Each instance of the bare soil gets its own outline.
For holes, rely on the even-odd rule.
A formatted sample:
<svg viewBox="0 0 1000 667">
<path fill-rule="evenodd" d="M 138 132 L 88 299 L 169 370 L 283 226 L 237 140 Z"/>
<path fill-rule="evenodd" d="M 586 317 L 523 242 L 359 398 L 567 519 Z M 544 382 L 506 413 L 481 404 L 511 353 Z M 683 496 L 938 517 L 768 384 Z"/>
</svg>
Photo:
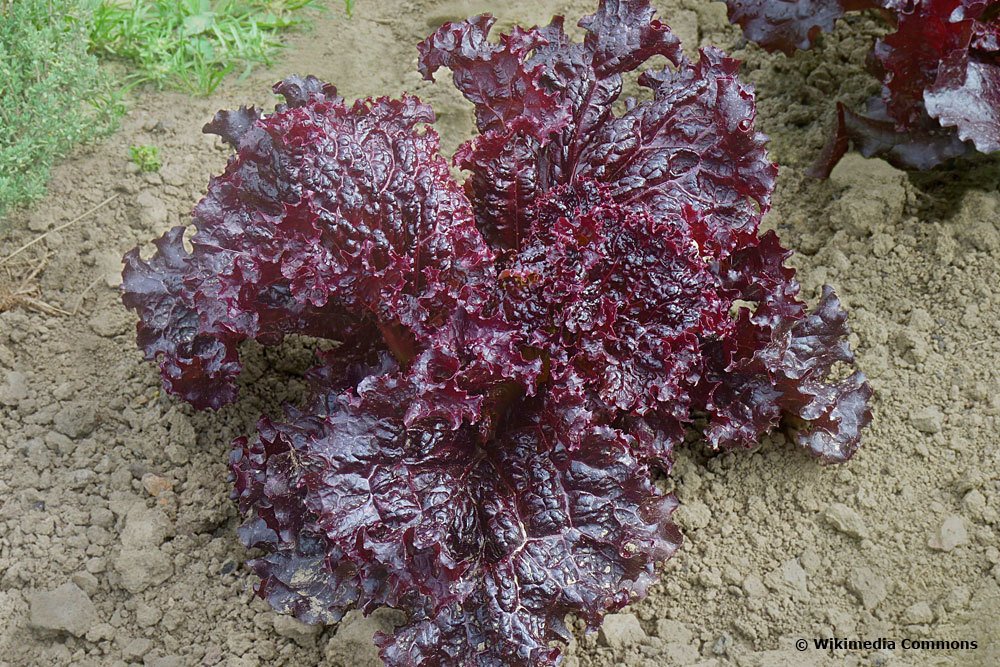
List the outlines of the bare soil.
<svg viewBox="0 0 1000 667">
<path fill-rule="evenodd" d="M 874 89 L 862 66 L 876 23 L 865 16 L 845 22 L 814 51 L 789 60 L 746 45 L 725 20 L 724 4 L 702 0 L 660 0 L 660 14 L 689 45 L 720 45 L 746 61 L 745 76 L 759 88 L 760 119 L 782 171 L 774 210 L 765 221 L 794 249 L 805 293 L 814 299 L 823 283 L 833 284 L 849 308 L 859 362 L 876 388 L 875 420 L 857 457 L 844 467 L 821 467 L 776 435 L 752 452 L 709 458 L 697 443 L 679 455 L 674 478 L 686 540 L 647 599 L 610 618 L 604 631 L 570 645 L 567 666 L 602 666 L 1000 665 L 1000 212 L 1000 160 L 987 158 L 912 177 L 879 162 L 849 156 L 826 183 L 806 179 L 804 172 L 823 139 L 835 98 L 858 103 Z M 72 315 L 47 314 L 17 304 L 0 315 L 0 665 L 226 665 L 322 665 L 360 667 L 378 664 L 369 638 L 375 627 L 391 625 L 391 615 L 348 619 L 338 627 L 310 628 L 276 615 L 254 596 L 234 530 L 239 519 L 228 497 L 226 460 L 230 439 L 252 430 L 256 417 L 302 395 L 301 374 L 313 361 L 306 341 L 249 350 L 241 402 L 214 414 L 198 413 L 162 393 L 154 366 L 143 362 L 133 343 L 133 317 L 122 308 L 117 293 L 122 252 L 188 220 L 189 211 L 227 159 L 227 148 L 199 130 L 217 109 L 251 103 L 270 106 L 269 84 L 288 73 L 311 73 L 336 84 L 345 97 L 417 93 L 435 105 L 446 150 L 451 151 L 473 131 L 470 107 L 447 82 L 423 83 L 415 69 L 415 43 L 440 23 L 492 9 L 502 27 L 545 22 L 555 12 L 574 19 L 592 10 L 589 0 L 515 0 L 501 6 L 470 0 L 362 0 L 350 20 L 336 9 L 316 18 L 311 30 L 293 37 L 278 66 L 228 83 L 208 100 L 161 92 L 142 93 L 118 133 L 58 167 L 46 200 L 11 218 L 0 240 L 0 257 L 114 196 L 96 212 L 20 254 L 0 288 L 32 270 L 48 254 L 35 297 Z M 821 637 L 892 639 L 896 650 L 796 651 L 794 641 Z M 159 145 L 165 166 L 158 174 L 139 174 L 127 159 L 130 144 Z M 903 650 L 901 640 L 976 640 L 977 650 Z"/>
</svg>

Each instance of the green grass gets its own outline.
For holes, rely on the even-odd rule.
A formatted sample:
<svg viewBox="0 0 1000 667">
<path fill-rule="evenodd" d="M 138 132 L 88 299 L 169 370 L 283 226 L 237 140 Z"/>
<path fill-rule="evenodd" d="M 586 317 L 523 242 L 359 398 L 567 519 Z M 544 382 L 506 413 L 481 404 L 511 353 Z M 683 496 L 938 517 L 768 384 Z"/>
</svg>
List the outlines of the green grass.
<svg viewBox="0 0 1000 667">
<path fill-rule="evenodd" d="M 124 110 L 120 94 L 100 68 L 95 57 L 86 51 L 92 16 L 78 0 L 0 0 L 0 216 L 13 207 L 33 201 L 43 195 L 52 165 L 79 143 L 98 137 L 113 129 Z"/>
<path fill-rule="evenodd" d="M 316 5 L 316 0 L 100 0 L 95 9 L 93 26 L 90 34 L 91 50 L 99 55 L 124 61 L 133 71 L 129 78 L 130 83 L 150 83 L 160 87 L 170 87 L 198 95 L 211 94 L 229 72 L 240 69 L 246 74 L 254 65 L 268 65 L 281 45 L 278 33 L 301 22 L 301 10 Z"/>
<path fill-rule="evenodd" d="M 43 195 L 52 165 L 77 145 L 109 133 L 124 113 L 123 95 L 133 86 L 146 83 L 207 96 L 232 71 L 248 73 L 253 66 L 270 64 L 281 45 L 279 33 L 302 22 L 302 10 L 319 5 L 317 0 L 0 0 L 0 218 L 11 208 L 29 203 Z M 130 150 L 130 158 L 144 170 L 159 162 L 155 147 L 137 146 Z M 99 65 L 98 58 L 121 62 L 123 73 L 115 77 Z M 353 10 L 354 0 L 344 0 L 348 14 Z"/>
<path fill-rule="evenodd" d="M 158 172 L 162 165 L 159 155 L 159 148 L 151 145 L 133 145 L 129 147 L 130 160 L 139 167 L 140 172 Z"/>
</svg>

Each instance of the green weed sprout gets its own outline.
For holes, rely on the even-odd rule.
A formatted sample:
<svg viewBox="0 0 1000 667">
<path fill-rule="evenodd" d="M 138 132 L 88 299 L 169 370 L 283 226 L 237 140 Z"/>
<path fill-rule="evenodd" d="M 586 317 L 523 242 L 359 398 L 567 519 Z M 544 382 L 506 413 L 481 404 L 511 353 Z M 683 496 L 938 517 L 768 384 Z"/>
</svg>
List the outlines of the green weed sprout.
<svg viewBox="0 0 1000 667">
<path fill-rule="evenodd" d="M 130 158 L 132 162 L 138 166 L 141 172 L 158 172 L 162 165 L 159 155 L 159 148 L 151 145 L 132 145 L 129 149 Z"/>
</svg>

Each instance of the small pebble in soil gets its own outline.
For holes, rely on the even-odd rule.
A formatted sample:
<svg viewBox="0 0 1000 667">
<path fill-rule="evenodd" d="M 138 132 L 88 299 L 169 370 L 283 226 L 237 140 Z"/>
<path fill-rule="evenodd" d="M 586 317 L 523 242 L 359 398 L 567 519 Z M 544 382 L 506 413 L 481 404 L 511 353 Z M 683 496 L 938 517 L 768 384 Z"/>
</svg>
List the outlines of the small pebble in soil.
<svg viewBox="0 0 1000 667">
<path fill-rule="evenodd" d="M 121 534 L 122 547 L 134 549 L 142 549 L 150 547 L 157 547 L 163 543 L 165 539 L 173 533 L 173 527 L 167 515 L 159 508 L 147 508 L 144 502 L 136 502 L 129 507 L 126 514 L 125 526 Z"/>
<path fill-rule="evenodd" d="M 23 373 L 16 371 L 7 371 L 5 382 L 0 385 L 0 405 L 15 407 L 28 396 L 28 390 L 27 377 Z"/>
<path fill-rule="evenodd" d="M 157 608 L 150 605 L 141 600 L 136 606 L 135 612 L 136 622 L 141 628 L 147 628 L 155 625 L 162 619 L 162 612 Z"/>
<path fill-rule="evenodd" d="M 849 536 L 862 539 L 868 537 L 868 530 L 863 518 L 855 510 L 844 504 L 840 503 L 834 503 L 828 507 L 824 515 L 825 521 L 837 530 Z"/>
<path fill-rule="evenodd" d="M 959 586 L 951 590 L 944 601 L 944 606 L 948 611 L 953 612 L 963 609 L 969 604 L 971 597 L 971 593 L 969 589 L 963 586 Z"/>
<path fill-rule="evenodd" d="M 122 279 L 122 260 L 121 253 L 109 250 L 102 250 L 94 253 L 95 264 L 99 276 L 108 288 L 116 289 L 121 285 Z"/>
<path fill-rule="evenodd" d="M 128 510 L 124 529 L 121 534 L 122 550 L 115 559 L 114 566 L 119 575 L 122 587 L 134 594 L 141 592 L 147 588 L 165 582 L 173 573 L 173 565 L 171 559 L 158 548 L 173 531 L 173 525 L 161 509 L 147 509 L 144 503 L 135 503 Z"/>
<path fill-rule="evenodd" d="M 315 638 L 322 630 L 322 626 L 305 624 L 288 615 L 275 613 L 273 616 L 273 626 L 276 633 L 281 636 L 293 640 L 301 646 L 311 646 L 315 644 Z"/>
<path fill-rule="evenodd" d="M 156 547 L 142 550 L 124 549 L 114 561 L 114 566 L 120 577 L 122 587 L 130 593 L 137 594 L 151 587 L 160 585 L 169 579 L 174 573 L 173 564 L 170 558 Z"/>
<path fill-rule="evenodd" d="M 968 534 L 962 517 L 958 515 L 949 515 L 942 523 L 936 532 L 932 534 L 928 541 L 928 546 L 932 549 L 940 551 L 948 552 L 968 542 Z"/>
<path fill-rule="evenodd" d="M 856 595 L 864 608 L 868 610 L 874 609 L 885 599 L 887 594 L 886 585 L 883 578 L 866 566 L 861 566 L 854 569 L 850 574 L 847 581 L 847 588 Z"/>
<path fill-rule="evenodd" d="M 808 599 L 809 595 L 807 584 L 807 575 L 798 560 L 793 558 L 786 561 L 778 568 L 767 574 L 764 579 L 764 583 L 768 588 L 790 596 L 798 600 Z"/>
<path fill-rule="evenodd" d="M 908 624 L 927 624 L 933 622 L 933 612 L 930 606 L 927 602 L 922 601 L 912 605 L 905 610 L 904 617 L 904 621 Z"/>
<path fill-rule="evenodd" d="M 141 479 L 142 486 L 150 496 L 157 497 L 167 492 L 172 491 L 174 483 L 170 479 L 151 473 L 145 473 Z"/>
<path fill-rule="evenodd" d="M 376 631 L 392 633 L 394 626 L 402 622 L 402 616 L 398 611 L 385 608 L 375 610 L 369 617 L 362 616 L 360 612 L 354 611 L 347 614 L 337 627 L 336 633 L 328 642 L 325 650 L 326 664 L 330 667 L 383 667 L 383 663 L 378 655 L 378 650 L 373 643 L 372 638 Z"/>
<path fill-rule="evenodd" d="M 0 366 L 11 368 L 15 365 L 15 357 L 13 352 L 6 346 L 0 343 Z"/>
<path fill-rule="evenodd" d="M 29 597 L 30 603 L 29 624 L 34 628 L 45 632 L 68 633 L 77 637 L 83 637 L 98 621 L 97 611 L 87 594 L 74 582 L 67 582 L 54 590 L 35 592 Z"/>
<path fill-rule="evenodd" d="M 144 227 L 157 229 L 165 225 L 168 222 L 169 212 L 166 204 L 149 191 L 142 191 L 135 200 L 140 209 L 140 221 Z"/>
<path fill-rule="evenodd" d="M 165 450 L 168 460 L 175 465 L 184 465 L 188 463 L 189 459 L 188 453 L 185 447 L 177 445 L 169 445 Z"/>
<path fill-rule="evenodd" d="M 974 518 L 983 518 L 987 509 L 987 504 L 985 496 L 977 489 L 972 489 L 963 497 L 962 506 Z"/>
<path fill-rule="evenodd" d="M 685 505 L 682 505 L 682 509 L 678 513 L 678 521 L 684 527 L 690 530 L 699 530 L 704 528 L 711 524 L 712 515 L 711 511 L 705 503 L 700 501 L 692 501 Z"/>
<path fill-rule="evenodd" d="M 78 439 L 85 437 L 93 431 L 97 423 L 97 418 L 94 405 L 83 401 L 67 404 L 56 413 L 53 422 L 56 430 L 69 438 Z"/>
<path fill-rule="evenodd" d="M 711 651 L 716 655 L 726 655 L 734 643 L 731 634 L 723 632 L 713 643 Z"/>
<path fill-rule="evenodd" d="M 672 642 L 686 644 L 693 642 L 693 634 L 684 624 L 679 621 L 671 619 L 661 619 L 656 622 L 657 636 L 667 643 Z"/>
<path fill-rule="evenodd" d="M 130 332 L 133 327 L 133 321 L 124 310 L 116 307 L 116 308 L 101 310 L 93 314 L 88 320 L 88 324 L 93 332 L 102 337 L 110 338 Z"/>
<path fill-rule="evenodd" d="M 653 656 L 654 660 L 653 665 L 695 665 L 698 661 L 700 656 L 697 648 L 691 645 L 679 643 L 667 643 L 661 650 L 655 651 Z"/>
<path fill-rule="evenodd" d="M 761 580 L 757 575 L 751 574 L 745 577 L 742 583 L 742 588 L 749 598 L 760 598 L 765 597 L 768 593 L 768 591 Z"/>
<path fill-rule="evenodd" d="M 646 636 L 637 618 L 632 614 L 623 614 L 607 614 L 599 632 L 598 639 L 602 645 L 615 649 L 619 649 L 639 644 Z"/>
<path fill-rule="evenodd" d="M 134 638 L 126 643 L 122 649 L 122 657 L 127 660 L 140 660 L 152 649 L 152 642 L 146 638 Z"/>
<path fill-rule="evenodd" d="M 939 433 L 942 429 L 943 416 L 940 410 L 935 406 L 927 406 L 910 413 L 910 422 L 912 426 L 922 433 L 931 434 Z"/>
<path fill-rule="evenodd" d="M 98 592 L 99 586 L 99 580 L 92 574 L 86 571 L 82 571 L 74 574 L 71 578 L 72 582 L 85 592 L 89 596 L 93 596 Z"/>
</svg>

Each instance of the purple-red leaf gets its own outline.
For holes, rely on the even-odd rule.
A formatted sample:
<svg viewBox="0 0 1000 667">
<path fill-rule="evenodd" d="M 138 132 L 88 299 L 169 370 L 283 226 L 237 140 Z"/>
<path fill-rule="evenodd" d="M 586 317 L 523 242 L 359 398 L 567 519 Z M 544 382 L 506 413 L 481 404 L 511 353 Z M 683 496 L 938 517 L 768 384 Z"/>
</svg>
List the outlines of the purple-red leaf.
<svg viewBox="0 0 1000 667">
<path fill-rule="evenodd" d="M 505 131 L 507 125 L 513 124 L 538 139 L 545 139 L 549 133 L 558 131 L 567 120 L 565 111 L 559 107 L 557 94 L 541 84 L 542 67 L 525 65 L 525 60 L 529 53 L 548 42 L 537 29 L 523 30 L 516 28 L 511 34 L 502 36 L 496 46 L 486 39 L 496 19 L 489 15 L 481 15 L 460 24 L 446 23 L 433 35 L 418 46 L 420 54 L 419 69 L 425 78 L 433 80 L 433 73 L 442 66 L 452 70 L 455 85 L 475 105 L 478 130 L 483 134 Z"/>
<path fill-rule="evenodd" d="M 942 126 L 956 128 L 959 139 L 973 143 L 978 151 L 985 153 L 1000 151 L 1000 63 L 995 55 L 991 62 L 956 51 L 940 64 L 934 85 L 925 90 L 924 99 L 928 113 L 939 121 Z"/>
<path fill-rule="evenodd" d="M 796 49 L 808 50 L 822 32 L 832 32 L 836 22 L 848 12 L 880 7 L 882 2 L 878 0 L 725 0 L 728 7 L 728 17 L 731 22 L 740 25 L 746 38 L 758 44 L 770 52 L 781 51 L 790 57 Z"/>
<path fill-rule="evenodd" d="M 518 250 L 530 222 L 526 213 L 533 200 L 551 188 L 589 179 L 606 185 L 614 199 L 631 207 L 645 207 L 655 216 L 674 214 L 687 204 L 702 211 L 698 229 L 692 231 L 706 254 L 727 254 L 743 235 L 753 235 L 769 203 L 777 168 L 766 159 L 765 137 L 753 129 L 755 114 L 752 91 L 736 78 L 737 63 L 715 50 L 705 49 L 696 63 L 687 62 L 670 28 L 653 18 L 653 10 L 645 0 L 602 2 L 596 14 L 579 22 L 588 32 L 583 44 L 574 43 L 565 35 L 561 17 L 533 33 L 547 41 L 530 55 L 519 51 L 520 71 L 531 72 L 549 87 L 560 121 L 539 134 L 531 123 L 510 122 L 503 128 L 479 125 L 484 134 L 465 145 L 456 156 L 457 164 L 471 172 L 466 187 L 484 235 L 499 250 Z M 420 46 L 422 70 L 427 77 L 441 64 L 452 68 L 457 85 L 476 106 L 480 117 L 492 107 L 483 104 L 480 89 L 471 89 L 466 82 L 475 67 L 504 71 L 512 67 L 508 51 L 499 51 L 486 38 L 491 22 L 478 18 L 458 24 L 446 24 Z M 654 100 L 633 104 L 619 117 L 612 108 L 622 90 L 622 74 L 637 68 L 654 55 L 662 55 L 674 66 L 645 73 L 639 82 L 653 90 Z"/>
<path fill-rule="evenodd" d="M 905 130 L 919 122 L 924 112 L 922 103 L 925 90 L 934 84 L 940 63 L 955 51 L 967 51 L 971 40 L 972 20 L 954 21 L 952 16 L 965 0 L 921 0 L 917 2 L 891 0 L 890 5 L 898 28 L 895 32 L 877 41 L 873 53 L 884 76 L 882 96 L 888 115 L 896 121 L 898 130 Z"/>
<path fill-rule="evenodd" d="M 533 223 L 519 253 L 499 277 L 505 292 L 501 306 L 509 322 L 521 322 L 531 343 L 549 356 L 550 372 L 559 384 L 577 385 L 577 392 L 592 392 L 605 408 L 639 416 L 656 413 L 675 424 L 671 430 L 679 436 L 690 411 L 688 396 L 699 375 L 699 337 L 719 337 L 729 333 L 728 302 L 719 295 L 717 279 L 689 231 L 698 214 L 686 207 L 670 217 L 654 218 L 643 209 L 627 208 L 614 201 L 607 188 L 581 179 L 575 188 L 559 186 L 540 198 L 532 212 Z M 668 451 L 659 457 L 668 460 Z"/>
<path fill-rule="evenodd" d="M 864 157 L 880 157 L 900 169 L 928 170 L 948 160 L 974 154 L 975 148 L 971 143 L 962 141 L 953 128 L 943 128 L 926 114 L 921 122 L 913 124 L 908 130 L 898 130 L 894 121 L 887 116 L 882 98 L 875 97 L 869 100 L 867 115 L 857 114 L 838 102 L 836 123 L 825 147 L 809 172 L 812 177 L 827 178 L 851 142 Z"/>
<path fill-rule="evenodd" d="M 743 308 L 737 321 L 737 331 L 731 340 L 716 345 L 706 367 L 705 406 L 710 418 L 705 438 L 713 449 L 728 449 L 752 446 L 784 416 L 793 418 L 794 440 L 824 462 L 844 462 L 852 457 L 860 443 L 861 431 L 873 418 L 867 403 L 873 393 L 863 374 L 857 371 L 843 381 L 829 379 L 835 365 L 853 366 L 854 357 L 847 344 L 846 314 L 830 287 L 826 286 L 817 308 L 801 319 L 774 316 L 775 305 L 798 308 L 800 304 L 782 299 L 759 302 L 755 313 Z M 771 253 L 782 251 L 773 241 Z M 783 290 L 794 294 L 797 284 L 793 287 Z"/>
<path fill-rule="evenodd" d="M 215 134 L 219 136 L 234 149 L 238 149 L 244 136 L 261 117 L 261 112 L 254 107 L 242 106 L 236 110 L 229 111 L 225 110 L 220 110 L 211 121 L 203 127 L 203 132 L 209 134 Z"/>
<path fill-rule="evenodd" d="M 650 481 L 648 469 L 634 457 L 628 436 L 607 427 L 592 427 L 574 439 L 562 429 L 563 419 L 551 408 L 528 410 L 494 441 L 483 447 L 468 428 L 453 430 L 434 420 L 409 429 L 403 421 L 407 396 L 399 383 L 377 383 L 359 388 L 360 395 L 325 398 L 331 410 L 316 416 L 292 413 L 293 422 L 275 426 L 264 420 L 254 443 L 238 442 L 233 462 L 239 482 L 241 506 L 252 514 L 242 533 L 247 544 L 273 552 L 254 565 L 266 578 L 261 594 L 301 617 L 312 619 L 319 609 L 332 613 L 346 599 L 365 609 L 384 603 L 405 608 L 410 618 L 394 637 L 378 640 L 389 665 L 439 664 L 553 665 L 558 652 L 547 642 L 568 638 L 562 619 L 573 612 L 596 628 L 606 610 L 615 610 L 642 595 L 653 579 L 653 561 L 670 555 L 678 546 L 680 535 L 669 519 L 676 501 L 658 494 Z M 291 585 L 281 576 L 295 563 L 307 563 L 309 544 L 326 543 L 328 558 Z M 318 583 L 340 576 L 342 597 L 324 596 Z M 288 508 L 293 512 L 277 531 L 256 528 Z M 376 573 L 359 586 L 349 574 Z"/>
<path fill-rule="evenodd" d="M 312 79 L 290 79 L 274 87 L 288 96 L 288 103 L 264 118 L 250 110 L 218 114 L 209 127 L 239 148 L 223 176 L 212 179 L 207 196 L 195 208 L 191 253 L 182 246 L 183 228 L 174 229 L 157 242 L 158 252 L 147 263 L 134 250 L 126 257 L 123 290 L 125 304 L 140 313 L 139 342 L 150 359 L 159 359 L 166 387 L 199 407 L 219 407 L 235 398 L 235 378 L 239 371 L 237 344 L 250 337 L 271 344 L 290 332 L 335 339 L 366 330 L 405 361 L 414 356 L 423 341 L 458 307 L 480 308 L 492 283 L 492 256 L 474 227 L 471 208 L 438 152 L 437 134 L 420 126 L 434 119 L 431 109 L 412 97 L 359 101 L 347 108 L 332 88 Z"/>
</svg>

